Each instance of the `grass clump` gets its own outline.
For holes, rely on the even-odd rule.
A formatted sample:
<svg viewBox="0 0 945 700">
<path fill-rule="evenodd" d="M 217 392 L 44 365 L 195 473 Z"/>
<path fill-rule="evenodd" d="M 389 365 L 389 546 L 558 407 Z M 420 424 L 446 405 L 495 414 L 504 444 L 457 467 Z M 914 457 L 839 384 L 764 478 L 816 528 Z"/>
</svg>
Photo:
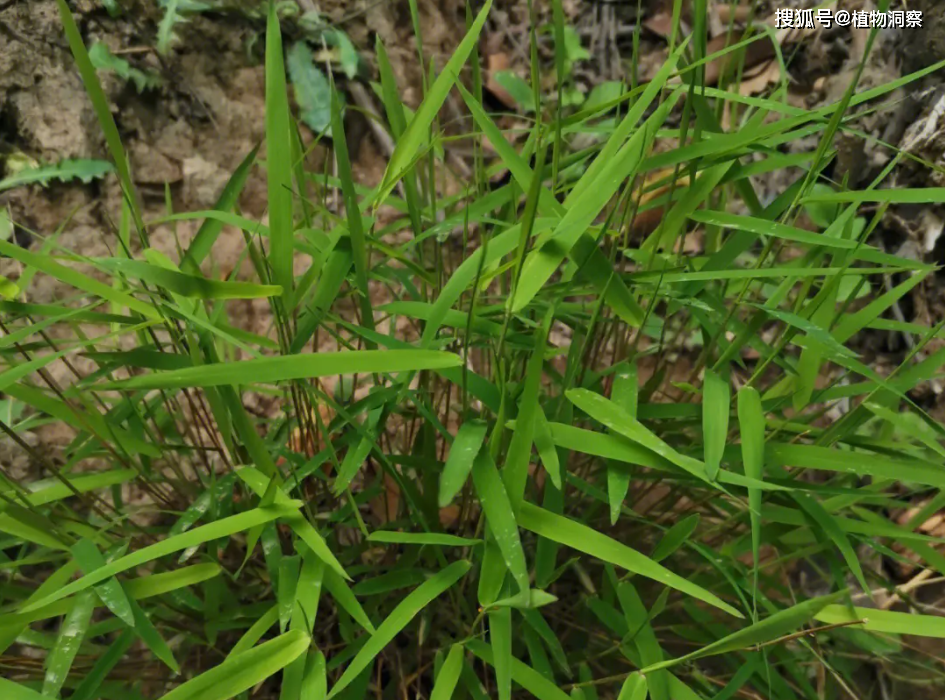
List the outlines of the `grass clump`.
<svg viewBox="0 0 945 700">
<path fill-rule="evenodd" d="M 909 395 L 938 374 L 943 355 L 931 345 L 942 330 L 883 318 L 932 268 L 869 245 L 886 207 L 896 203 L 944 201 L 940 190 L 883 189 L 885 175 L 860 192 L 826 178 L 835 134 L 855 128 L 860 111 L 939 66 L 809 112 L 788 106 L 783 86 L 761 99 L 702 84 L 706 41 L 671 38 L 672 52 L 656 78 L 578 111 L 541 95 L 533 65 L 535 120 L 522 146 L 513 145 L 484 107 L 477 44 L 492 3 L 486 1 L 448 63 L 431 71 L 421 106 L 408 116 L 380 46 L 380 88 L 394 146 L 381 184 L 368 189 L 353 181 L 338 98 L 324 114 L 334 139 L 337 179 L 306 171 L 289 101 L 279 19 L 271 8 L 266 39 L 266 156 L 249 153 L 211 211 L 168 215 L 164 221 L 199 216 L 203 226 L 176 260 L 152 249 L 118 132 L 69 8 L 59 0 L 65 31 L 104 132 L 126 200 L 111 258 L 82 258 L 48 237 L 33 251 L 0 240 L 0 253 L 19 262 L 18 295 L 40 274 L 74 290 L 61 304 L 2 301 L 0 429 L 45 472 L 39 481 L 4 472 L 0 510 L 2 698 L 316 699 L 498 697 L 529 693 L 541 700 L 872 697 L 893 685 L 905 693 L 940 680 L 938 664 L 901 635 L 945 636 L 945 621 L 870 561 L 873 557 L 945 574 L 939 540 L 916 531 L 943 504 L 942 429 Z M 437 190 L 445 137 L 437 114 L 455 88 L 473 116 L 474 174 L 459 197 Z M 242 228 L 256 280 L 221 279 L 210 271 L 213 246 L 224 224 Z M 895 372 L 880 374 L 856 353 L 857 338 L 871 329 L 909 334 L 915 342 Z M 237 299 L 268 299 L 273 331 L 264 337 L 231 326 L 227 309 Z M 68 425 L 76 435 L 60 461 L 30 447 L 23 433 L 50 420 Z M 267 224 L 234 211 L 250 170 L 264 167 L 269 184 Z M 772 202 L 759 201 L 751 176 L 791 168 L 797 177 Z M 96 370 L 62 386 L 47 369 L 80 354 Z M 275 419 L 259 419 L 243 405 L 249 391 L 277 397 L 281 410 Z M 820 146 L 799 158 L 778 146 L 813 133 Z M 634 222 L 648 211 L 662 211 L 655 228 L 640 236 Z M 905 522 L 890 516 L 918 497 L 928 504 Z M 697 228 L 707 241 L 697 256 L 679 253 Z M 729 102 L 738 128 L 723 129 L 716 117 Z M 568 145 L 585 132 L 603 137 L 582 151 Z M 856 216 L 865 202 L 879 205 L 869 220 Z M 298 276 L 293 263 L 304 253 L 312 265 Z M 560 10 L 551 31 L 565 37 Z M 485 138 L 498 158 L 484 162 Z M 797 583 L 802 568 L 817 586 Z M 508 183 L 489 186 L 506 169 Z"/>
</svg>

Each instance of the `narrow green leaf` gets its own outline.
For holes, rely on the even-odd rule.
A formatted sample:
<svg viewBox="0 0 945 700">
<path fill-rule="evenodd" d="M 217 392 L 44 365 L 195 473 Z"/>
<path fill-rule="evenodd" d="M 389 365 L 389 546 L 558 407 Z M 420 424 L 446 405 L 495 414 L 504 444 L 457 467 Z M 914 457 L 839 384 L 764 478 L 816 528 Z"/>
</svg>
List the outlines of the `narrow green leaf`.
<svg viewBox="0 0 945 700">
<path fill-rule="evenodd" d="M 138 230 L 143 231 L 144 227 L 126 154 L 123 147 L 118 129 L 107 98 L 102 88 L 84 43 L 81 33 L 65 0 L 57 0 L 64 31 L 86 91 L 89 97 L 115 164 L 126 200 L 130 206 L 131 212 Z"/>
<path fill-rule="evenodd" d="M 753 387 L 747 386 L 738 391 L 737 406 L 743 465 L 747 476 L 758 481 L 763 481 L 765 450 L 765 420 L 760 395 Z M 752 548 L 754 567 L 754 594 L 757 598 L 758 574 L 760 563 L 762 490 L 755 488 L 749 488 L 749 511 L 751 526 Z"/>
<path fill-rule="evenodd" d="M 282 293 L 281 287 L 274 285 L 263 285 L 245 282 L 215 280 L 165 269 L 146 262 L 124 258 L 114 258 L 97 261 L 100 266 L 158 287 L 187 298 L 210 299 L 250 299 L 272 297 Z"/>
<path fill-rule="evenodd" d="M 857 249 L 861 245 L 854 241 L 827 236 L 800 229 L 773 221 L 715 211 L 699 210 L 689 214 L 690 219 L 704 224 L 742 230 L 800 243 L 812 246 L 851 250 Z"/>
<path fill-rule="evenodd" d="M 453 644 L 445 661 L 437 676 L 429 700 L 451 700 L 462 670 L 464 649 L 462 644 Z"/>
<path fill-rule="evenodd" d="M 482 449 L 475 459 L 472 471 L 474 484 L 491 533 L 510 572 L 518 585 L 520 593 L 526 594 L 529 588 L 529 578 L 526 560 L 513 508 L 508 495 L 490 454 L 488 450 Z"/>
<path fill-rule="evenodd" d="M 124 307 L 141 314 L 147 318 L 156 320 L 160 319 L 160 315 L 151 304 L 141 301 L 110 286 L 55 261 L 51 256 L 36 254 L 5 241 L 0 240 L 0 253 L 53 277 L 70 286 L 107 301 L 119 307 Z"/>
<path fill-rule="evenodd" d="M 425 545 L 455 547 L 465 547 L 481 544 L 483 540 L 460 537 L 453 535 L 437 533 L 417 533 L 386 531 L 373 531 L 367 539 L 371 542 L 416 545 Z"/>
<path fill-rule="evenodd" d="M 48 696 L 43 695 L 31 689 L 7 679 L 0 677 L 0 690 L 6 700 L 48 700 Z"/>
<path fill-rule="evenodd" d="M 102 603 L 128 626 L 135 627 L 135 617 L 129 600 L 119 581 L 114 577 L 94 587 L 95 591 Z M 73 555 L 84 572 L 88 574 L 106 565 L 106 561 L 96 545 L 88 539 L 82 538 L 72 548 Z"/>
<path fill-rule="evenodd" d="M 49 697 L 57 697 L 66 680 L 90 622 L 96 596 L 93 591 L 85 591 L 78 596 L 71 610 L 63 620 L 56 643 L 46 660 L 42 694 Z"/>
<path fill-rule="evenodd" d="M 196 275 L 199 271 L 199 266 L 210 252 L 224 225 L 222 220 L 208 216 L 198 230 L 180 263 L 180 268 L 186 273 Z M 221 213 L 229 213 L 236 204 L 254 164 L 259 148 L 258 144 L 244 158 L 228 180 L 214 206 L 214 211 Z"/>
<path fill-rule="evenodd" d="M 438 504 L 440 508 L 446 507 L 460 491 L 473 467 L 473 461 L 481 449 L 487 430 L 487 424 L 481 421 L 471 420 L 464 423 L 460 428 L 450 448 L 449 454 L 440 477 Z"/>
<path fill-rule="evenodd" d="M 866 581 L 858 556 L 846 535 L 828 511 L 818 502 L 810 496 L 800 493 L 791 494 L 794 499 L 821 530 L 826 534 L 838 549 L 847 565 L 855 576 L 863 591 L 869 591 L 870 587 Z"/>
<path fill-rule="evenodd" d="M 266 508 L 259 508 L 211 523 L 182 534 L 174 536 L 126 555 L 63 587 L 43 599 L 34 602 L 21 609 L 23 613 L 29 612 L 56 601 L 85 590 L 117 574 L 134 568 L 166 555 L 213 540 L 220 539 L 282 517 L 286 517 L 297 513 L 300 502 L 289 502 L 293 504 Z"/>
<path fill-rule="evenodd" d="M 707 477 L 713 481 L 717 478 L 727 439 L 729 420 L 731 409 L 731 390 L 729 380 L 706 368 L 703 391 L 703 417 L 704 455 Z"/>
<path fill-rule="evenodd" d="M 652 685 L 652 677 L 648 679 L 642 673 L 634 672 L 625 680 L 618 695 L 617 700 L 645 700 L 647 695 L 648 687 Z M 659 700 L 656 694 L 653 694 L 653 700 Z"/>
<path fill-rule="evenodd" d="M 511 672 L 512 680 L 540 700 L 570 700 L 569 696 L 535 670 L 523 662 L 513 657 L 511 661 Z M 488 645 L 477 639 L 471 639 L 466 644 L 467 648 L 478 657 L 491 665 L 496 666 L 492 651 Z"/>
<path fill-rule="evenodd" d="M 471 566 L 469 562 L 462 560 L 449 565 L 422 584 L 397 605 L 367 642 L 360 650 L 327 696 L 329 698 L 336 696 L 355 680 L 372 661 L 419 612 L 466 574 Z"/>
<path fill-rule="evenodd" d="M 377 351 L 365 350 L 296 355 L 288 355 L 193 367 L 174 371 L 152 373 L 121 381 L 93 385 L 89 388 L 101 390 L 166 389 L 176 388 L 265 383 L 347 374 L 362 374 L 448 368 L 461 365 L 461 358 L 456 355 L 436 351 L 404 350 Z"/>
<path fill-rule="evenodd" d="M 527 503 L 523 503 L 519 519 L 520 526 L 537 534 L 637 574 L 671 587 L 737 617 L 743 617 L 738 611 L 713 594 L 688 580 L 675 574 L 642 554 L 576 521 L 557 515 Z"/>
<path fill-rule="evenodd" d="M 518 507 L 523 497 L 528 477 L 528 469 L 531 459 L 536 417 L 541 393 L 541 382 L 544 369 L 543 363 L 547 338 L 553 318 L 553 309 L 548 309 L 540 328 L 534 335 L 534 346 L 528 358 L 521 401 L 518 409 L 517 428 L 511 439 L 502 473 L 502 477 L 513 513 L 517 512 Z"/>
<path fill-rule="evenodd" d="M 615 375 L 612 391 L 613 402 L 633 418 L 637 418 L 637 409 L 639 388 L 638 371 L 634 360 L 627 371 Z M 608 464 L 607 473 L 607 485 L 611 524 L 616 524 L 623 506 L 624 501 L 628 492 L 631 478 L 630 472 L 624 465 Z"/>
<path fill-rule="evenodd" d="M 787 609 L 778 612 L 764 619 L 682 657 L 668 660 L 644 668 L 641 672 L 647 674 L 657 670 L 667 668 L 703 657 L 734 652 L 776 640 L 781 637 L 798 631 L 807 621 L 815 617 L 825 608 L 847 594 L 846 590 L 829 595 L 809 600 Z"/>
<path fill-rule="evenodd" d="M 325 572 L 323 583 L 324 587 L 339 606 L 343 609 L 360 625 L 370 633 L 375 634 L 375 628 L 353 593 L 344 580 L 337 572 L 332 569 Z"/>
<path fill-rule="evenodd" d="M 472 26 L 425 95 L 423 101 L 399 138 L 394 151 L 390 158 L 381 184 L 376 191 L 373 200 L 375 207 L 384 201 L 409 168 L 420 146 L 428 136 L 430 126 L 435 118 L 460 74 L 461 68 L 478 42 L 480 33 L 485 23 L 492 5 L 492 0 L 487 0 L 475 20 Z"/>
<path fill-rule="evenodd" d="M 269 257 L 273 282 L 282 288 L 282 298 L 287 308 L 290 304 L 294 288 L 294 279 L 292 267 L 293 249 L 293 220 L 290 121 L 281 31 L 275 3 L 269 3 L 269 9 L 266 34 L 265 80 L 266 84 L 266 130 L 270 248 Z"/>
<path fill-rule="evenodd" d="M 814 616 L 816 620 L 828 625 L 844 624 L 862 622 L 859 628 L 869 631 L 890 634 L 898 634 L 939 638 L 945 638 L 945 618 L 935 615 L 896 612 L 873 608 L 850 607 L 846 605 L 835 604 L 826 606 Z"/>
<path fill-rule="evenodd" d="M 613 431 L 637 443 L 683 469 L 703 481 L 708 481 L 704 464 L 695 459 L 678 452 L 650 431 L 626 411 L 604 397 L 585 389 L 571 389 L 565 395 L 577 407 Z"/>
<path fill-rule="evenodd" d="M 310 637 L 301 631 L 293 630 L 252 649 L 230 657 L 221 664 L 184 683 L 168 693 L 162 696 L 160 700 L 227 700 L 253 687 L 282 669 L 306 651 L 310 643 Z"/>
<path fill-rule="evenodd" d="M 540 404 L 536 406 L 534 429 L 534 442 L 542 464 L 554 487 L 559 490 L 563 487 L 565 476 L 558 454 L 547 418 Z"/>
<path fill-rule="evenodd" d="M 135 632 L 129 629 L 124 632 L 111 644 L 106 652 L 96 660 L 95 664 L 83 679 L 70 697 L 70 700 L 95 700 L 99 689 L 111 670 L 120 662 L 130 648 L 135 639 Z"/>
<path fill-rule="evenodd" d="M 663 536 L 651 555 L 652 560 L 659 562 L 666 558 L 679 549 L 689 538 L 697 527 L 700 521 L 700 517 L 697 512 L 683 518 L 673 525 Z"/>
<path fill-rule="evenodd" d="M 493 656 L 493 664 L 496 676 L 497 692 L 499 700 L 510 700 L 512 689 L 512 663 L 514 659 L 512 648 L 512 632 L 511 615 L 512 611 L 510 607 L 501 607 L 492 610 L 488 613 L 489 627 L 489 635 Z"/>
</svg>

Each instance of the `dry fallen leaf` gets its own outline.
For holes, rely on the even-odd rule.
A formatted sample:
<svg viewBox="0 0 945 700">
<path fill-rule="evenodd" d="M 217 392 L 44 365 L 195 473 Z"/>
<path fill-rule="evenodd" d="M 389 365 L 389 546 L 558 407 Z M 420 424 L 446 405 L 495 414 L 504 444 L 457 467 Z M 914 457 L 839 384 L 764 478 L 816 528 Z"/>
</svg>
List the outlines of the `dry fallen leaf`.
<svg viewBox="0 0 945 700">
<path fill-rule="evenodd" d="M 751 7 L 747 5 L 738 5 L 734 7 L 727 4 L 715 4 L 714 10 L 720 21 L 727 24 L 732 21 L 734 15 L 734 22 L 743 23 L 747 21 L 751 13 Z"/>
<path fill-rule="evenodd" d="M 487 78 L 485 87 L 492 93 L 492 95 L 508 108 L 513 110 L 517 108 L 517 104 L 511 95 L 495 78 L 496 74 L 509 69 L 510 64 L 509 55 L 500 51 L 486 55 L 486 72 Z"/>
<path fill-rule="evenodd" d="M 744 77 L 738 86 L 738 94 L 745 96 L 754 95 L 762 92 L 771 85 L 779 83 L 781 78 L 780 66 L 777 61 L 771 60 L 753 75 Z"/>
<path fill-rule="evenodd" d="M 648 173 L 634 194 L 634 200 L 640 208 L 652 201 L 670 192 L 674 188 L 671 180 L 675 168 L 667 168 Z M 656 230 L 665 213 L 665 206 L 659 206 L 641 211 L 638 210 L 631 226 L 633 233 L 646 236 Z M 689 186 L 689 175 L 679 172 L 674 185 L 677 190 Z"/>
<path fill-rule="evenodd" d="M 663 38 L 670 38 L 673 26 L 673 18 L 671 12 L 659 12 L 651 16 L 644 21 L 643 26 L 651 32 Z"/>
</svg>

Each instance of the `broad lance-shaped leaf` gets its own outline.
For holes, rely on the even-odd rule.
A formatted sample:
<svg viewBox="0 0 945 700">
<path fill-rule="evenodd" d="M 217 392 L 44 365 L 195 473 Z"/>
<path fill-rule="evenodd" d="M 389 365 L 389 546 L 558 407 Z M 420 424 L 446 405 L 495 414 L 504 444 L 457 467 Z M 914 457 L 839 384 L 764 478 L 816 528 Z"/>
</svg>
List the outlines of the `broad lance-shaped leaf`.
<svg viewBox="0 0 945 700">
<path fill-rule="evenodd" d="M 364 464 L 371 451 L 374 447 L 377 439 L 373 432 L 382 414 L 383 410 L 379 408 L 369 412 L 368 416 L 362 427 L 365 435 L 356 446 L 349 449 L 340 466 L 332 488 L 333 493 L 337 496 L 343 494 Z"/>
<path fill-rule="evenodd" d="M 366 630 L 373 634 L 375 630 L 370 620 L 353 593 L 344 580 L 334 569 L 329 569 L 324 573 L 323 585 L 338 605 Z"/>
<path fill-rule="evenodd" d="M 570 700 L 569 696 L 557 686 L 528 665 L 513 656 L 510 660 L 512 680 L 540 700 Z M 496 662 L 491 647 L 478 639 L 469 639 L 466 644 L 467 648 L 478 657 L 494 667 Z"/>
<path fill-rule="evenodd" d="M 169 646 L 160 634 L 150 619 L 135 599 L 129 601 L 135 620 L 134 631 L 158 659 L 165 663 L 174 674 L 180 673 L 180 668 Z"/>
<path fill-rule="evenodd" d="M 528 624 L 544 642 L 551 653 L 553 658 L 568 678 L 572 678 L 572 672 L 568 664 L 566 655 L 562 645 L 558 637 L 544 618 L 539 610 L 526 608 L 522 608 L 519 612 Z"/>
<path fill-rule="evenodd" d="M 381 184 L 375 192 L 372 205 L 378 206 L 386 199 L 396 184 L 410 167 L 420 146 L 429 136 L 429 128 L 446 99 L 451 89 L 458 79 L 463 65 L 475 47 L 492 5 L 492 0 L 487 0 L 466 35 L 427 92 L 423 101 L 399 138 L 390 159 Z"/>
<path fill-rule="evenodd" d="M 542 392 L 541 383 L 546 342 L 553 318 L 553 306 L 547 312 L 538 331 L 534 335 L 534 345 L 527 362 L 522 397 L 518 408 L 517 421 L 518 428 L 514 433 L 509 444 L 501 476 L 514 514 L 517 510 L 525 491 L 531 459 L 536 417 Z"/>
<path fill-rule="evenodd" d="M 115 165 L 126 202 L 128 203 L 135 228 L 140 232 L 145 229 L 129 166 L 129 160 L 123 146 L 118 128 L 111 110 L 111 106 L 98 79 L 96 71 L 88 54 L 81 31 L 78 27 L 66 0 L 57 0 L 62 26 L 84 86 L 97 118 Z"/>
<path fill-rule="evenodd" d="M 811 246 L 820 246 L 841 249 L 856 249 L 861 246 L 857 242 L 845 239 L 833 237 L 800 229 L 772 221 L 718 211 L 701 210 L 690 213 L 688 218 L 704 224 L 736 229 L 801 243 Z"/>
<path fill-rule="evenodd" d="M 665 76 L 662 80 L 658 77 L 649 84 L 603 149 L 576 185 L 566 200 L 565 214 L 545 242 L 529 254 L 522 269 L 521 279 L 513 300 L 513 311 L 518 312 L 526 307 L 551 276 L 624 181 L 633 175 L 643 162 L 646 150 L 682 92 L 678 89 L 669 96 L 625 144 L 619 142 L 618 135 L 624 138 L 643 114 L 647 107 L 665 86 Z M 681 56 L 683 45 L 660 68 L 660 75 L 668 76 Z"/>
<path fill-rule="evenodd" d="M 325 564 L 308 550 L 302 557 L 303 561 L 295 590 L 296 590 L 291 619 L 291 629 L 303 631 L 307 634 L 311 634 L 315 625 L 323 580 L 326 570 Z M 311 651 L 306 655 L 302 655 L 285 667 L 283 674 L 281 696 L 287 700 L 308 700 L 301 694 L 305 681 L 306 669 L 311 655 Z"/>
<path fill-rule="evenodd" d="M 460 676 L 462 670 L 464 649 L 462 643 L 453 644 L 447 657 L 437 676 L 429 700 L 450 700 Z"/>
<path fill-rule="evenodd" d="M 841 450 L 812 445 L 792 444 L 766 444 L 765 456 L 772 464 L 837 472 L 892 480 L 904 483 L 915 483 L 945 489 L 945 473 L 940 464 L 906 457 L 889 457 L 883 454 L 859 451 Z"/>
<path fill-rule="evenodd" d="M 464 547 L 477 545 L 482 543 L 482 539 L 474 539 L 440 533 L 412 533 L 396 531 L 374 531 L 368 536 L 368 541 L 372 542 L 383 543 L 456 547 Z"/>
<path fill-rule="evenodd" d="M 830 539 L 838 549 L 847 565 L 853 573 L 861 587 L 865 591 L 870 591 L 869 585 L 866 580 L 856 552 L 843 530 L 830 512 L 825 509 L 817 500 L 805 494 L 796 492 L 791 495 L 808 516 Z"/>
<path fill-rule="evenodd" d="M 550 423 L 549 427 L 555 444 L 560 448 L 620 461 L 649 467 L 656 470 L 672 472 L 676 470 L 671 463 L 650 450 L 630 441 L 619 435 L 611 435 L 584 429 L 561 423 Z M 785 487 L 750 479 L 741 474 L 721 469 L 718 478 L 719 482 L 746 487 L 751 486 L 768 490 L 790 490 Z M 729 456 L 732 461 L 737 461 Z"/>
<path fill-rule="evenodd" d="M 737 407 L 743 465 L 747 476 L 759 481 L 763 480 L 763 471 L 765 452 L 765 425 L 764 414 L 759 393 L 752 387 L 746 386 L 738 392 Z M 749 505 L 752 539 L 752 547 L 754 567 L 754 593 L 757 597 L 758 569 L 760 562 L 761 524 L 761 513 L 762 491 L 756 488 L 749 488 Z"/>
<path fill-rule="evenodd" d="M 707 656 L 729 653 L 772 641 L 798 631 L 808 621 L 816 616 L 826 607 L 848 595 L 845 590 L 830 595 L 806 601 L 795 606 L 778 612 L 762 620 L 687 655 L 642 668 L 642 673 L 646 674 L 656 670 L 667 668 Z"/>
<path fill-rule="evenodd" d="M 93 385 L 88 388 L 99 390 L 165 389 L 265 383 L 348 374 L 366 374 L 439 369 L 461 366 L 463 360 L 457 355 L 443 352 L 419 350 L 401 350 L 379 351 L 366 350 L 278 356 L 193 367 L 172 371 L 151 373 L 126 380 Z"/>
<path fill-rule="evenodd" d="M 677 522 L 666 532 L 652 552 L 651 557 L 656 561 L 661 561 L 669 556 L 685 543 L 701 521 L 698 513 L 693 513 Z"/>
<path fill-rule="evenodd" d="M 534 428 L 534 442 L 544 469 L 549 476 L 555 489 L 561 490 L 565 476 L 547 418 L 542 407 L 539 404 L 536 408 Z"/>
<path fill-rule="evenodd" d="M 491 533 L 522 595 L 526 594 L 529 588 L 529 579 L 527 564 L 511 502 L 488 449 L 482 449 L 474 460 L 473 469 L 474 484 Z"/>
<path fill-rule="evenodd" d="M 132 600 L 142 600 L 200 583 L 220 575 L 221 569 L 217 564 L 200 564 L 168 572 L 125 581 L 126 592 Z M 10 631 L 22 628 L 34 622 L 60 616 L 68 613 L 72 605 L 72 600 L 62 599 L 26 613 L 11 613 L 0 615 L 0 639 L 5 639 L 5 635 Z M 42 600 L 50 593 L 66 583 L 75 571 L 75 562 L 49 576 L 47 582 L 54 585 L 46 586 L 46 581 L 37 591 L 38 595 L 31 596 L 26 602 Z M 64 577 L 59 577 L 59 573 L 69 573 Z"/>
<path fill-rule="evenodd" d="M 460 428 L 450 448 L 449 454 L 440 477 L 438 504 L 440 508 L 447 507 L 462 488 L 473 466 L 473 462 L 483 444 L 488 426 L 484 421 L 471 420 L 464 423 Z"/>
<path fill-rule="evenodd" d="M 282 293 L 282 288 L 275 285 L 264 285 L 235 281 L 221 281 L 184 273 L 139 260 L 113 258 L 94 261 L 101 267 L 167 290 L 181 297 L 203 299 L 250 299 L 272 297 Z"/>
<path fill-rule="evenodd" d="M 87 589 L 117 574 L 140 566 L 160 557 L 198 545 L 208 541 L 220 539 L 276 519 L 296 514 L 301 503 L 297 501 L 293 501 L 288 505 L 257 509 L 229 517 L 194 529 L 133 552 L 103 566 L 47 596 L 26 606 L 21 611 L 25 613 L 36 610 L 51 603 Z"/>
<path fill-rule="evenodd" d="M 641 665 L 648 665 L 661 662 L 665 657 L 651 624 L 651 619 L 659 613 L 655 608 L 651 612 L 646 609 L 635 588 L 628 580 L 618 583 L 617 590 L 618 600 L 625 617 L 632 642 L 639 652 Z M 670 696 L 668 688 L 668 672 L 655 672 L 647 676 L 647 684 L 652 700 L 669 700 Z"/>
<path fill-rule="evenodd" d="M 309 653 L 306 663 L 306 667 L 301 687 L 301 700 L 324 700 L 327 696 L 327 675 L 326 660 L 324 654 L 318 650 L 314 650 Z"/>
<path fill-rule="evenodd" d="M 43 695 L 25 686 L 7 679 L 0 677 L 0 696 L 7 700 L 48 700 L 48 696 Z"/>
<path fill-rule="evenodd" d="M 267 174 L 270 239 L 269 259 L 272 271 L 272 281 L 282 288 L 282 299 L 286 307 L 291 304 L 294 282 L 292 267 L 293 251 L 293 200 L 290 137 L 291 120 L 288 101 L 281 30 L 275 4 L 270 2 L 267 24 L 265 66 L 265 90 L 266 112 L 265 119 L 267 150 Z"/>
<path fill-rule="evenodd" d="M 859 623 L 858 628 L 874 632 L 940 638 L 945 638 L 945 618 L 938 615 L 927 615 L 889 611 L 880 609 L 855 607 L 851 609 L 848 605 L 833 604 L 826 606 L 814 616 L 817 621 L 830 625 L 854 623 Z"/>
<path fill-rule="evenodd" d="M 648 690 L 648 680 L 643 674 L 635 672 L 628 676 L 621 688 L 617 700 L 645 700 Z M 649 684 L 653 683 L 651 678 Z"/>
<path fill-rule="evenodd" d="M 422 584 L 395 607 L 357 654 L 330 692 L 327 697 L 331 698 L 337 695 L 355 680 L 373 660 L 418 613 L 454 584 L 467 573 L 471 566 L 468 561 L 460 560 L 448 566 Z"/>
<path fill-rule="evenodd" d="M 703 425 L 704 459 L 708 478 L 713 481 L 717 478 L 726 443 L 731 407 L 731 388 L 727 378 L 707 369 L 705 373 L 703 401 Z"/>
<path fill-rule="evenodd" d="M 46 479 L 25 485 L 30 493 L 24 495 L 25 499 L 33 506 L 39 506 L 65 499 L 79 494 L 97 490 L 124 483 L 133 480 L 138 473 L 132 469 L 115 469 L 107 471 L 95 472 L 74 476 L 70 475 L 68 485 L 57 479 Z M 0 485 L 0 493 L 6 493 L 12 495 L 13 489 L 6 489 Z"/>
<path fill-rule="evenodd" d="M 50 255 L 43 255 L 29 251 L 6 241 L 0 240 L 0 254 L 14 259 L 26 266 L 33 268 L 86 293 L 113 303 L 119 307 L 124 307 L 141 314 L 149 319 L 160 320 L 160 314 L 150 303 L 143 301 L 123 292 L 116 290 L 111 286 L 58 262 Z"/>
<path fill-rule="evenodd" d="M 71 610 L 64 619 L 55 645 L 46 660 L 46 669 L 42 692 L 46 697 L 57 697 L 66 680 L 73 662 L 88 628 L 97 595 L 92 591 L 85 591 L 78 596 Z"/>
<path fill-rule="evenodd" d="M 227 700 L 253 687 L 282 669 L 306 651 L 310 644 L 310 637 L 302 631 L 293 630 L 249 650 L 228 658 L 221 664 L 186 682 L 163 696 L 159 700 Z"/>
<path fill-rule="evenodd" d="M 512 674 L 511 665 L 514 658 L 512 646 L 512 628 L 511 607 L 502 607 L 488 611 L 489 637 L 492 647 L 497 688 L 497 693 L 499 700 L 510 700 L 512 688 Z"/>
<path fill-rule="evenodd" d="M 351 580 L 327 544 L 311 523 L 299 512 L 285 518 L 283 522 L 288 525 L 295 533 L 314 553 L 343 579 Z M 270 484 L 270 479 L 257 469 L 252 467 L 246 467 L 238 470 L 237 474 L 253 491 L 260 498 L 264 497 Z M 285 505 L 292 502 L 280 489 L 275 492 L 275 505 Z M 369 625 L 366 629 L 372 629 Z"/>
<path fill-rule="evenodd" d="M 687 594 L 737 617 L 743 617 L 737 610 L 710 592 L 669 570 L 633 549 L 606 536 L 579 522 L 560 516 L 528 503 L 523 503 L 518 520 L 520 526 L 537 534 L 591 556 L 613 564 L 633 573 L 646 577 Z"/>
<path fill-rule="evenodd" d="M 567 398 L 576 406 L 590 416 L 615 432 L 639 444 L 700 479 L 708 482 L 705 465 L 697 460 L 679 453 L 640 423 L 628 412 L 602 396 L 585 389 L 571 389 L 566 394 Z"/>
<path fill-rule="evenodd" d="M 613 402 L 619 407 L 624 409 L 633 419 L 637 418 L 638 390 L 638 374 L 636 362 L 634 360 L 627 371 L 615 375 L 612 391 Z M 607 482 L 611 524 L 616 524 L 629 488 L 631 473 L 625 466 L 612 463 L 608 463 L 607 470 Z"/>
<path fill-rule="evenodd" d="M 102 603 L 128 626 L 135 627 L 135 617 L 129 600 L 119 581 L 113 577 L 94 587 L 95 591 Z M 106 565 L 105 559 L 95 544 L 88 539 L 82 538 L 72 548 L 73 555 L 85 573 L 89 573 Z"/>
<path fill-rule="evenodd" d="M 94 700 L 97 696 L 97 691 L 110 672 L 125 656 L 135 639 L 134 630 L 127 629 L 111 644 L 106 652 L 96 660 L 95 664 L 75 689 L 69 700 Z M 0 685 L 0 691 L 4 687 Z"/>
</svg>

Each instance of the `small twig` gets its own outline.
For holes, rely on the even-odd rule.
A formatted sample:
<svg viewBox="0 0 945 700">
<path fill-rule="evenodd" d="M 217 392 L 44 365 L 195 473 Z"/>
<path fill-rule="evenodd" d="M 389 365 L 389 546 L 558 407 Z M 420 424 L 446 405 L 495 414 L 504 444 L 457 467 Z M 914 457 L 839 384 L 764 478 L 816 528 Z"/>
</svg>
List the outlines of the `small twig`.
<svg viewBox="0 0 945 700">
<path fill-rule="evenodd" d="M 373 135 L 379 146 L 389 159 L 392 155 L 395 147 L 394 141 L 381 124 L 381 118 L 378 116 L 374 101 L 362 84 L 354 81 L 347 84 L 348 91 L 356 104 L 366 115 Z"/>
<path fill-rule="evenodd" d="M 150 53 L 155 51 L 154 47 L 146 46 L 142 46 L 140 47 L 132 47 L 120 49 L 112 51 L 113 55 L 122 55 L 137 54 Z"/>
<path fill-rule="evenodd" d="M 832 624 L 800 631 L 764 643 L 750 648 L 754 650 L 759 650 L 766 647 L 790 641 L 808 636 L 813 636 L 818 633 L 856 625 L 864 624 L 869 620 L 866 618 L 856 620 Z"/>
<path fill-rule="evenodd" d="M 900 594 L 908 593 L 918 588 L 933 582 L 943 580 L 942 576 L 932 581 L 927 581 L 936 573 L 931 569 L 924 569 L 915 576 L 909 581 L 895 589 L 893 594 L 880 607 L 881 609 L 888 610 L 901 600 Z"/>
</svg>

